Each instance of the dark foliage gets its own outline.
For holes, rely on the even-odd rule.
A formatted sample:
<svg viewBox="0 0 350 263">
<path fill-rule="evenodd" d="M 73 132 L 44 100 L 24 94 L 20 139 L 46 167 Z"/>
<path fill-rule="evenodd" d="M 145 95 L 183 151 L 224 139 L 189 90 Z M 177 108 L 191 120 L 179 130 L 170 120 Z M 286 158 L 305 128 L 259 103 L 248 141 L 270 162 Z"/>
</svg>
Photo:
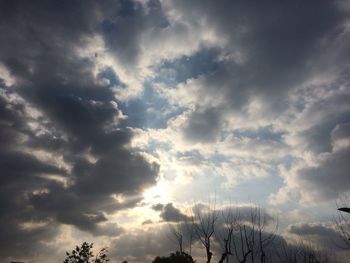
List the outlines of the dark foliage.
<svg viewBox="0 0 350 263">
<path fill-rule="evenodd" d="M 171 253 L 169 257 L 156 257 L 153 262 L 154 263 L 195 263 L 195 262 L 192 257 L 188 254 L 184 252 L 181 253 L 177 251 L 176 253 Z"/>
<path fill-rule="evenodd" d="M 104 263 L 109 262 L 109 260 L 106 253 L 107 253 L 107 248 L 102 248 L 97 254 L 95 258 L 94 255 L 92 251 L 93 243 L 90 244 L 86 242 L 85 242 L 79 247 L 78 245 L 71 253 L 67 252 L 66 251 L 67 258 L 62 262 L 65 263 Z"/>
</svg>

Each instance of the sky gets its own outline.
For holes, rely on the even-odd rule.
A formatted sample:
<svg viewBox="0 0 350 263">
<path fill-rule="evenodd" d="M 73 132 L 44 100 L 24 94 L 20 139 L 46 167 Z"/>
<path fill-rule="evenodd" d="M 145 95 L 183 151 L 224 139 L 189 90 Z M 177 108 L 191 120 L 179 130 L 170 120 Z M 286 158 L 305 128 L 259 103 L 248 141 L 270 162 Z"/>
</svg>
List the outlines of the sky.
<svg viewBox="0 0 350 263">
<path fill-rule="evenodd" d="M 287 241 L 300 239 L 308 240 L 317 246 L 331 247 L 335 235 L 334 220 L 338 200 L 350 194 L 350 2 L 343 0 L 338 1 L 314 0 L 307 1 L 155 0 L 104 0 L 68 1 L 36 0 L 30 1 L 0 0 L 0 261 L 21 260 L 28 262 L 62 262 L 66 251 L 85 241 L 94 243 L 96 248 L 107 246 L 114 261 L 149 262 L 157 255 L 166 255 L 178 247 L 169 239 L 168 222 L 187 216 L 195 205 L 214 204 L 218 208 L 228 205 L 244 209 L 252 205 L 261 206 L 279 222 L 278 235 Z"/>
</svg>

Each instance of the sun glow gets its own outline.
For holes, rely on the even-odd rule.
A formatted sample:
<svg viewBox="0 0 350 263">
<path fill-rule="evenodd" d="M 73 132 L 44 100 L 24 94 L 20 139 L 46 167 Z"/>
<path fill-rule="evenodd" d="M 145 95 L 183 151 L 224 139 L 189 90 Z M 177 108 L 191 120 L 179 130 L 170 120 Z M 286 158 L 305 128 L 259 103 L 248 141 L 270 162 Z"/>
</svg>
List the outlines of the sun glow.
<svg viewBox="0 0 350 263">
<path fill-rule="evenodd" d="M 169 199 L 169 195 L 170 187 L 167 182 L 166 182 L 162 179 L 160 179 L 155 186 L 152 187 L 146 190 L 143 195 L 146 202 L 156 202 L 154 201 L 161 202 L 167 202 Z"/>
</svg>

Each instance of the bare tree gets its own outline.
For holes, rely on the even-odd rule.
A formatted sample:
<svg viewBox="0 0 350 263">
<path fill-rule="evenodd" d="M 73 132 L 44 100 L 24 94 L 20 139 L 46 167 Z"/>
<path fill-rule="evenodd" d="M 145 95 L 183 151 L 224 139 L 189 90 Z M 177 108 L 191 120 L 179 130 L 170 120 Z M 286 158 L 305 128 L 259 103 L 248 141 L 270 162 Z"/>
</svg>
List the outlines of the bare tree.
<svg viewBox="0 0 350 263">
<path fill-rule="evenodd" d="M 276 253 L 277 258 L 279 263 L 327 263 L 331 262 L 332 257 L 334 263 L 334 258 L 331 254 L 331 252 L 325 249 L 321 250 L 316 249 L 310 242 L 301 241 L 296 244 L 288 244 L 284 242 L 280 244 Z"/>
<path fill-rule="evenodd" d="M 185 236 L 190 237 L 190 255 L 191 253 L 192 236 L 202 244 L 205 249 L 207 263 L 211 263 L 213 255 L 212 248 L 213 244 L 220 244 L 222 251 L 218 263 L 228 262 L 230 257 L 234 257 L 235 261 L 242 263 L 249 262 L 255 262 L 266 263 L 268 258 L 268 247 L 272 244 L 278 227 L 277 220 L 268 215 L 260 208 L 256 206 L 245 207 L 243 213 L 241 208 L 230 206 L 220 211 L 211 206 L 195 205 L 192 210 L 192 214 L 190 222 L 178 223 L 174 225 L 170 225 L 172 238 L 177 244 L 182 253 L 184 249 L 183 241 Z"/>
<path fill-rule="evenodd" d="M 192 216 L 191 218 L 191 222 L 190 222 L 186 219 L 185 223 L 185 227 L 188 239 L 189 251 L 189 255 L 192 255 L 192 247 L 194 235 L 194 230 L 192 226 Z"/>
<path fill-rule="evenodd" d="M 245 263 L 247 260 L 249 255 L 253 253 L 253 250 L 252 245 L 250 241 L 253 235 L 253 229 L 243 224 L 239 223 L 235 226 L 235 230 L 234 235 L 232 239 L 233 249 L 234 247 L 234 253 L 236 260 L 240 263 Z"/>
<path fill-rule="evenodd" d="M 236 218 L 236 223 L 233 234 L 232 242 L 234 250 L 235 257 L 238 262 L 243 263 L 247 261 L 249 256 L 251 263 L 257 262 L 266 263 L 267 259 L 267 249 L 273 242 L 275 238 L 278 227 L 277 220 L 267 215 L 260 207 L 251 206 L 249 215 L 243 215 L 239 214 Z M 268 230 L 268 226 L 270 227 Z"/>
<path fill-rule="evenodd" d="M 279 262 L 282 263 L 298 263 L 299 253 L 299 251 L 297 247 L 292 245 L 288 245 L 284 239 L 282 243 L 281 241 L 278 248 L 276 251 L 276 256 Z"/>
<path fill-rule="evenodd" d="M 184 238 L 186 229 L 184 228 L 186 227 L 184 222 L 179 222 L 177 223 L 169 224 L 170 232 L 170 239 L 176 243 L 178 247 L 180 253 L 183 253 L 184 251 L 183 246 L 184 248 Z"/>
<path fill-rule="evenodd" d="M 191 218 L 193 232 L 196 238 L 201 242 L 205 249 L 206 253 L 207 263 L 210 263 L 212 258 L 213 254 L 211 250 L 211 241 L 215 232 L 215 229 L 218 218 L 218 211 L 215 210 L 215 204 L 213 208 L 210 205 L 203 210 L 203 207 L 198 206 L 194 206 L 193 210 L 193 214 Z"/>
<path fill-rule="evenodd" d="M 191 218 L 187 216 L 182 216 L 180 219 L 180 217 L 173 221 L 168 224 L 170 231 L 170 235 L 167 237 L 177 245 L 178 249 L 177 251 L 181 253 L 186 253 L 190 255 L 191 255 L 192 246 L 193 238 L 193 233 L 194 231 L 192 225 L 192 218 Z"/>
<path fill-rule="evenodd" d="M 220 244 L 222 249 L 222 254 L 220 258 L 219 263 L 223 263 L 224 261 L 229 262 L 229 256 L 233 255 L 232 254 L 232 242 L 233 234 L 235 227 L 237 219 L 237 214 L 234 214 L 231 207 L 227 209 L 222 211 L 221 210 L 222 220 L 223 220 L 222 224 L 222 231 L 216 234 L 216 241 L 217 239 Z"/>
<path fill-rule="evenodd" d="M 278 223 L 277 219 L 274 219 L 270 218 L 271 222 L 271 224 L 272 228 L 268 230 L 266 229 L 269 224 L 268 219 L 269 221 L 267 214 L 263 211 L 262 211 L 260 207 L 256 207 L 252 209 L 252 220 L 254 219 L 253 225 L 257 226 L 256 227 L 256 231 L 258 235 L 258 246 L 257 250 L 260 255 L 260 262 L 262 263 L 266 263 L 266 248 L 272 244 L 276 236 L 276 233 L 278 229 Z"/>
</svg>

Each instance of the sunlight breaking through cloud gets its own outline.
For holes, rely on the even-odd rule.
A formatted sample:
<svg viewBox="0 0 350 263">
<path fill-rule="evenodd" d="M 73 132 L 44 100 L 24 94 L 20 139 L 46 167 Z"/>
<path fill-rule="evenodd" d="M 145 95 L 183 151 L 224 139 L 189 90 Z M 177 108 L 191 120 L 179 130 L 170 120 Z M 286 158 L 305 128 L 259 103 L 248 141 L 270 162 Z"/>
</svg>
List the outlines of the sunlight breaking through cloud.
<svg viewBox="0 0 350 263">
<path fill-rule="evenodd" d="M 191 209 L 198 203 L 205 206 L 213 196 L 219 209 L 230 203 L 238 207 L 256 203 L 281 218 L 281 228 L 277 238 L 282 242 L 293 242 L 298 238 L 308 238 L 312 244 L 323 247 L 331 246 L 327 238 L 334 238 L 336 233 L 332 219 L 336 209 L 335 201 L 350 193 L 349 169 L 350 125 L 349 4 L 345 1 L 272 1 L 156 0 L 58 1 L 48 0 L 21 1 L 0 1 L 0 233 L 0 261 L 21 260 L 28 262 L 56 262 L 62 260 L 65 250 L 82 240 L 95 240 L 103 246 L 119 247 L 112 255 L 115 261 L 145 262 L 176 249 L 165 237 L 168 230 L 167 223 L 177 223 L 189 218 Z M 203 259 L 197 242 L 192 253 Z"/>
</svg>

